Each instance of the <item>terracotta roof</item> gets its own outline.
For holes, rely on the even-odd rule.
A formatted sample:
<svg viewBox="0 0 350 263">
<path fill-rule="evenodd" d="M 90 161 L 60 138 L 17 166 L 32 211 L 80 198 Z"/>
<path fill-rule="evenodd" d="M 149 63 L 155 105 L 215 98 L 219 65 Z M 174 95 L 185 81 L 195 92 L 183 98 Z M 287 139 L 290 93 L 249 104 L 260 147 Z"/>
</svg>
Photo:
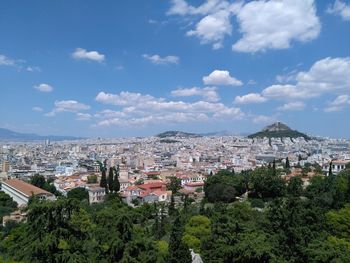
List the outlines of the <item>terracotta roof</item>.
<svg viewBox="0 0 350 263">
<path fill-rule="evenodd" d="M 3 182 L 1 183 L 16 189 L 18 191 L 19 191 L 28 197 L 32 196 L 33 195 L 38 195 L 42 194 L 51 195 L 53 194 L 33 185 L 27 183 L 21 180 L 17 179 L 11 179 Z"/>
</svg>

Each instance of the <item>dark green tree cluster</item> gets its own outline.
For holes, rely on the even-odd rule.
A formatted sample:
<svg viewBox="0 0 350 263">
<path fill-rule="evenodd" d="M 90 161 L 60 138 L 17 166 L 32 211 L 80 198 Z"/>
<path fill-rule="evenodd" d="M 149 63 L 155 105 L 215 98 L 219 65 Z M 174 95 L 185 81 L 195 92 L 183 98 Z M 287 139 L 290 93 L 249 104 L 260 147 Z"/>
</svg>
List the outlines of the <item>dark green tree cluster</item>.
<svg viewBox="0 0 350 263">
<path fill-rule="evenodd" d="M 107 165 L 107 160 L 105 160 L 103 164 L 100 162 L 99 161 L 101 174 L 100 187 L 101 187 L 105 188 L 107 193 L 111 193 L 115 192 L 115 193 L 119 192 L 120 188 L 119 175 L 119 165 L 117 165 L 117 168 L 113 167 L 110 167 L 109 169 L 108 178 L 106 177 Z"/>
<path fill-rule="evenodd" d="M 39 174 L 36 174 L 30 178 L 30 184 L 34 185 L 51 193 L 57 196 L 61 196 L 61 194 L 52 183 L 52 181 L 48 180 L 46 180 L 44 176 Z"/>
<path fill-rule="evenodd" d="M 310 263 L 349 262 L 350 256 L 350 168 L 336 175 L 326 176 L 314 176 L 307 187 L 303 186 L 303 177 L 294 177 L 288 183 L 283 180 L 272 163 L 269 167 L 264 167 L 251 171 L 235 172 L 223 171 L 209 177 L 205 185 L 205 197 L 201 203 L 191 202 L 187 196 L 182 202 L 175 203 L 175 198 L 168 204 L 143 204 L 133 208 L 123 203 L 118 195 L 109 195 L 105 203 L 89 205 L 85 202 L 79 202 L 74 198 L 60 198 L 54 202 L 35 200 L 29 205 L 27 222 L 9 225 L 1 230 L 0 258 L 29 262 L 128 262 L 154 263 L 191 262 L 190 249 L 200 254 L 205 263 L 224 263 L 228 262 L 247 263 L 284 263 Z M 250 197 L 237 200 L 236 196 L 248 192 Z M 263 204 L 254 206 L 253 202 Z"/>
<path fill-rule="evenodd" d="M 244 175 L 236 174 L 233 172 L 223 170 L 212 176 L 208 177 L 207 181 L 205 182 L 204 189 L 206 199 L 210 202 L 226 202 L 226 203 L 234 201 L 237 195 L 243 194 L 246 190 L 245 180 Z"/>
<path fill-rule="evenodd" d="M 0 192 L 0 223 L 2 223 L 2 220 L 3 216 L 8 215 L 12 212 L 17 208 L 17 203 L 13 201 L 13 199 L 7 194 L 1 191 Z"/>
</svg>

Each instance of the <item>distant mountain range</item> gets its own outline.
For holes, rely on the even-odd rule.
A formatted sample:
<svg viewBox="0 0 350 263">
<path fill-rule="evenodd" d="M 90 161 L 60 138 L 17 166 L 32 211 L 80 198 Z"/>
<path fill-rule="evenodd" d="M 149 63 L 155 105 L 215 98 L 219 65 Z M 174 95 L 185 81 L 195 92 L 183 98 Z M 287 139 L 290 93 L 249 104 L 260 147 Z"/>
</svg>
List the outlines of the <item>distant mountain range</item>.
<svg viewBox="0 0 350 263">
<path fill-rule="evenodd" d="M 66 136 L 57 136 L 53 135 L 43 136 L 35 134 L 27 133 L 21 133 L 12 131 L 4 128 L 0 128 L 0 141 L 30 141 L 47 140 L 56 141 L 71 140 L 75 140 L 84 139 L 80 137 Z"/>
<path fill-rule="evenodd" d="M 286 137 L 295 138 L 302 137 L 309 141 L 310 137 L 305 134 L 300 132 L 296 130 L 293 130 L 285 124 L 281 122 L 277 122 L 267 126 L 259 132 L 249 135 L 248 138 L 265 138 L 263 137 L 272 138 L 281 138 Z"/>
<path fill-rule="evenodd" d="M 249 134 L 238 134 L 233 132 L 227 131 L 222 131 L 203 133 L 198 134 L 196 133 L 191 133 L 180 131 L 167 131 L 156 135 L 156 136 L 160 138 L 176 137 L 179 138 L 193 138 L 209 136 L 239 136 L 237 135 L 245 136 Z"/>
</svg>

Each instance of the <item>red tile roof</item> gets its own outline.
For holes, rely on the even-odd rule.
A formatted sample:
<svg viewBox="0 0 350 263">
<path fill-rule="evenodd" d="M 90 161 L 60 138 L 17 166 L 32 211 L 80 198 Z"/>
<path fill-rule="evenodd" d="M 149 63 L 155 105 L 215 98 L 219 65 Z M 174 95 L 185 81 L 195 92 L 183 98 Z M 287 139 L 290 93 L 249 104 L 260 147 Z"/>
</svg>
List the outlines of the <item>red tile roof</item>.
<svg viewBox="0 0 350 263">
<path fill-rule="evenodd" d="M 33 195 L 38 195 L 42 194 L 49 195 L 53 195 L 53 194 L 47 191 L 18 179 L 11 179 L 3 182 L 1 183 L 16 189 L 18 191 L 29 197 Z"/>
</svg>

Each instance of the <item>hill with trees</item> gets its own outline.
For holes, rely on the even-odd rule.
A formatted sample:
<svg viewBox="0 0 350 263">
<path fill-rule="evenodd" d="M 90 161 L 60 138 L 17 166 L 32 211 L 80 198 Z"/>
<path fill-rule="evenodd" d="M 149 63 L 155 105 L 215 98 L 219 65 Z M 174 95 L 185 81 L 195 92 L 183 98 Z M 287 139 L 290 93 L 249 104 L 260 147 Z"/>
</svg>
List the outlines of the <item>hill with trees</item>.
<svg viewBox="0 0 350 263">
<path fill-rule="evenodd" d="M 193 133 L 189 133 L 180 131 L 168 131 L 161 133 L 157 135 L 156 136 L 160 138 L 176 137 L 179 138 L 194 138 L 201 137 L 201 135 Z"/>
<path fill-rule="evenodd" d="M 296 130 L 293 130 L 285 124 L 280 122 L 277 122 L 267 126 L 259 132 L 249 135 L 248 138 L 265 138 L 263 137 L 272 138 L 281 138 L 286 137 L 295 138 L 302 137 L 307 140 L 311 140 L 309 136 Z"/>
</svg>

